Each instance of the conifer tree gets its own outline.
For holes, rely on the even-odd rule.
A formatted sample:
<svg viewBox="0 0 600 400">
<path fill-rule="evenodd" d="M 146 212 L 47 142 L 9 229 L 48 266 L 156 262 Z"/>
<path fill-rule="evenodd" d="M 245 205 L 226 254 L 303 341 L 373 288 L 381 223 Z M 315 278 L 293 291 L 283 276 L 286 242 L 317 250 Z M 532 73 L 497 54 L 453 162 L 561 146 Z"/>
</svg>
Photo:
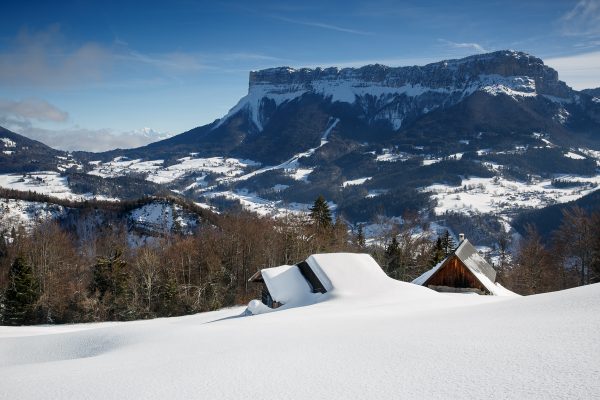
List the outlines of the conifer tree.
<svg viewBox="0 0 600 400">
<path fill-rule="evenodd" d="M 91 292 L 97 292 L 100 300 L 106 304 L 111 318 L 116 319 L 127 319 L 126 313 L 128 306 L 127 302 L 129 273 L 127 263 L 123 258 L 121 250 L 116 250 L 110 257 L 99 257 L 93 269 L 93 275 L 91 287 Z"/>
<path fill-rule="evenodd" d="M 319 230 L 323 230 L 331 227 L 332 223 L 332 217 L 331 212 L 327 203 L 324 197 L 321 194 L 315 201 L 313 205 L 310 209 L 310 217 L 314 226 Z"/>
<path fill-rule="evenodd" d="M 448 256 L 455 250 L 457 246 L 452 236 L 450 235 L 448 230 L 447 229 L 441 237 L 441 242 L 444 254 L 444 258 Z"/>
<path fill-rule="evenodd" d="M 432 253 L 430 265 L 431 266 L 433 267 L 446 258 L 446 253 L 444 247 L 442 243 L 442 238 L 438 237 L 432 248 Z"/>
<path fill-rule="evenodd" d="M 8 325 L 20 325 L 32 322 L 32 315 L 36 302 L 39 297 L 38 286 L 31 267 L 22 257 L 17 257 L 10 268 L 9 275 L 9 285 L 5 293 L 5 300 L 3 322 Z"/>
<path fill-rule="evenodd" d="M 400 246 L 398 241 L 396 237 L 393 237 L 392 240 L 385 250 L 385 262 L 388 276 L 398 279 L 399 277 L 399 271 L 401 267 L 400 254 Z"/>
<path fill-rule="evenodd" d="M 359 249 L 361 249 L 361 250 L 365 248 L 366 243 L 362 224 L 359 224 L 357 230 L 356 243 Z"/>
</svg>

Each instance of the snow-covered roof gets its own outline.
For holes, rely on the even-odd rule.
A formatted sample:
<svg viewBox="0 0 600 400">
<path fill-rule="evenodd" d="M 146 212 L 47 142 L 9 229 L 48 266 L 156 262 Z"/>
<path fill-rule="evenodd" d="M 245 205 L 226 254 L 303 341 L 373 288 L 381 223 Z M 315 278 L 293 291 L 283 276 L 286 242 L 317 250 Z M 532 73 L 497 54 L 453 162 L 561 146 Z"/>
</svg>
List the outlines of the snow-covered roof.
<svg viewBox="0 0 600 400">
<path fill-rule="evenodd" d="M 474 246 L 466 239 L 464 239 L 457 248 L 454 253 L 474 274 L 484 274 L 491 282 L 495 282 L 496 276 L 496 272 L 492 266 L 479 254 Z"/>
<path fill-rule="evenodd" d="M 300 272 L 299 268 L 295 265 L 285 265 L 261 270 L 262 277 L 274 301 L 284 304 L 307 297 L 312 295 L 309 285 Z"/>
<path fill-rule="evenodd" d="M 345 253 L 314 254 L 306 259 L 306 263 L 323 286 L 326 292 L 338 296 L 356 296 L 366 294 L 378 293 L 392 285 L 393 281 L 384 272 L 374 259 L 368 254 Z M 263 269 L 249 279 L 256 282 L 260 276 L 266 285 L 273 300 L 286 305 L 296 306 L 300 304 L 309 304 L 317 301 L 323 293 L 314 293 L 306 278 L 297 265 L 285 265 L 277 267 Z"/>
<path fill-rule="evenodd" d="M 515 295 L 514 293 L 503 287 L 499 284 L 495 283 L 496 276 L 496 272 L 492 266 L 480 255 L 472 244 L 465 238 L 454 252 L 454 253 L 420 276 L 411 282 L 418 285 L 423 285 L 453 256 L 458 257 L 462 262 L 477 279 L 491 294 L 500 296 L 511 295 Z"/>
<path fill-rule="evenodd" d="M 376 292 L 380 291 L 390 283 L 390 279 L 372 257 L 368 254 L 346 253 L 329 253 L 311 255 L 306 261 L 322 283 L 328 292 L 335 291 L 336 295 L 355 295 Z"/>
<path fill-rule="evenodd" d="M 433 268 L 427 271 L 412 281 L 413 284 L 422 285 L 441 267 L 446 260 L 447 259 L 444 259 L 433 267 Z"/>
</svg>

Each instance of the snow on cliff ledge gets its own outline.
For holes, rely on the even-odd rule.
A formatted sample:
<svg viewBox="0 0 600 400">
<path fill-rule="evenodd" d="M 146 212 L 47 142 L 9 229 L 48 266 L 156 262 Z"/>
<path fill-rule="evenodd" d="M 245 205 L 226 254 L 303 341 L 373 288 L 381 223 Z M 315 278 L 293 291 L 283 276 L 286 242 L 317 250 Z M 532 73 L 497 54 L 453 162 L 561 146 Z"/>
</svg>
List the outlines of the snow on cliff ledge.
<svg viewBox="0 0 600 400">
<path fill-rule="evenodd" d="M 570 91 L 564 82 L 559 81 L 557 72 L 544 64 L 542 60 L 527 54 L 510 50 L 504 50 L 492 53 L 473 56 L 458 60 L 448 60 L 421 66 L 399 67 L 389 67 L 382 65 L 369 65 L 359 68 L 305 68 L 297 69 L 286 67 L 273 68 L 251 72 L 248 92 L 229 113 L 216 124 L 215 129 L 240 111 L 245 111 L 258 130 L 262 130 L 268 118 L 262 113 L 266 102 L 272 102 L 276 107 L 296 99 L 307 93 L 317 94 L 332 102 L 359 103 L 368 114 L 369 104 L 376 104 L 379 111 L 372 118 L 387 120 L 398 130 L 408 115 L 425 114 L 443 105 L 448 106 L 455 104 L 476 91 L 481 91 L 496 96 L 502 94 L 517 99 L 534 96 L 540 94 L 563 101 L 569 102 Z"/>
</svg>

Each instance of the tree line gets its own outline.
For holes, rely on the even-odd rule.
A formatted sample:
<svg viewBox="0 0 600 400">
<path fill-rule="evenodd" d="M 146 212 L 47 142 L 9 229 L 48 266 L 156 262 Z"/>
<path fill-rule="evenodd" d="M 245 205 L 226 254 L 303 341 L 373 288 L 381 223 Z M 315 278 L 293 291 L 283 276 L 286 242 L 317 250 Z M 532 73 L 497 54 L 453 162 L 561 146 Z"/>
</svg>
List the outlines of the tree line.
<svg viewBox="0 0 600 400">
<path fill-rule="evenodd" d="M 334 219 L 325 198 L 319 197 L 308 214 L 291 214 L 275 220 L 243 211 L 221 215 L 199 226 L 191 236 L 164 231 L 141 246 L 130 244 L 126 225 L 117 220 L 81 237 L 56 221 L 43 222 L 28 230 L 21 227 L 0 234 L 0 321 L 6 325 L 127 320 L 183 315 L 242 304 L 259 297 L 259 288 L 247 281 L 257 269 L 296 263 L 315 253 L 330 252 L 366 252 L 372 255 L 391 278 L 410 282 L 449 255 L 457 245 L 448 232 L 432 238 L 428 225 L 419 214 L 406 213 L 400 222 L 382 218 L 376 225 L 382 228 L 377 240 L 366 240 L 365 226 L 359 225 L 352 230 L 341 215 Z M 526 234 L 515 254 L 509 254 L 507 240 L 499 240 L 498 280 L 508 288 L 522 294 L 532 294 L 596 282 L 600 276 L 600 214 L 589 215 L 579 208 L 567 212 L 552 244 L 545 244 L 532 229 Z"/>
</svg>

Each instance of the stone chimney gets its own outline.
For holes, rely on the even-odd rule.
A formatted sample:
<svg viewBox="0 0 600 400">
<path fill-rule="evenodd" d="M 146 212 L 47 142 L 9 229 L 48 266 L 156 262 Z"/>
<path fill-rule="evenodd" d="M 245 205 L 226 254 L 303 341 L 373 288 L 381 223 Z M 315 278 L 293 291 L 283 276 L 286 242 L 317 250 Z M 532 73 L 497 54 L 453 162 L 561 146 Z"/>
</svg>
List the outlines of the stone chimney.
<svg viewBox="0 0 600 400">
<path fill-rule="evenodd" d="M 460 233 L 459 236 L 459 243 L 464 241 L 465 239 L 465 235 L 464 233 Z"/>
</svg>

